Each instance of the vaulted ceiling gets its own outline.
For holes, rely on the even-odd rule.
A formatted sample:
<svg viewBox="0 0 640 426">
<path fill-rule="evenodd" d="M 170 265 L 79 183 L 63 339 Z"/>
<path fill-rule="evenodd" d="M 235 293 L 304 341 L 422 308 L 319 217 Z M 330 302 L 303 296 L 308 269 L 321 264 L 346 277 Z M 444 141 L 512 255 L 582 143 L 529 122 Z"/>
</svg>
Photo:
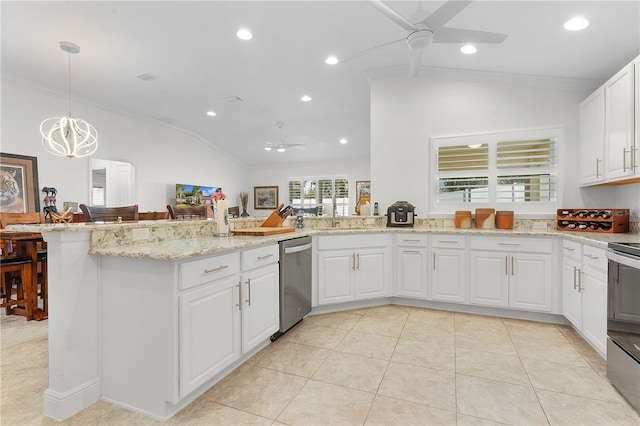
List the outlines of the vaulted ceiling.
<svg viewBox="0 0 640 426">
<path fill-rule="evenodd" d="M 62 40 L 78 44 L 82 51 L 72 59 L 72 97 L 143 119 L 156 121 L 192 132 L 248 166 L 344 160 L 368 161 L 370 136 L 369 101 L 370 78 L 407 77 L 410 52 L 406 43 L 397 43 L 334 66 L 323 63 L 329 53 L 342 57 L 406 36 L 406 31 L 365 1 L 129 1 L 102 2 L 84 1 L 1 1 L 1 65 L 2 77 L 67 95 L 68 56 L 57 45 Z M 478 45 L 478 53 L 466 56 L 459 52 L 460 44 L 433 44 L 425 49 L 418 78 L 429 78 L 429 70 L 467 70 L 496 77 L 521 76 L 542 77 L 594 88 L 640 53 L 640 1 L 495 1 L 475 0 L 446 24 L 450 27 L 496 32 L 509 35 L 503 44 Z M 443 5 L 444 1 L 387 1 L 387 5 L 408 19 L 423 19 Z M 584 31 L 570 32 L 563 29 L 564 21 L 580 14 L 592 23 Z M 305 143 L 307 150 L 292 148 L 283 153 L 265 151 L 266 142 Z M 235 37 L 239 27 L 250 28 L 254 38 L 246 42 Z M 310 102 L 300 102 L 303 94 L 313 97 Z M 205 115 L 210 109 L 218 113 L 214 118 Z M 339 138 L 348 138 L 348 144 L 339 144 Z M 149 80 L 137 78 L 148 73 Z"/>
</svg>

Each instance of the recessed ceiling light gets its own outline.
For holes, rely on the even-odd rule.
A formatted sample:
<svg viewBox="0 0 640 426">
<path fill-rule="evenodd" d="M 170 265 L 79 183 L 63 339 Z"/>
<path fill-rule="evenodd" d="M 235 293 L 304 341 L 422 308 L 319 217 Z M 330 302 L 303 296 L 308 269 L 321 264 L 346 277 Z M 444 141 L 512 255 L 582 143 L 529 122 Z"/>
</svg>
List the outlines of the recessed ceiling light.
<svg viewBox="0 0 640 426">
<path fill-rule="evenodd" d="M 584 29 L 589 26 L 589 21 L 584 18 L 580 17 L 575 17 L 577 18 L 573 18 L 568 21 L 564 23 L 564 28 L 567 30 L 572 31 L 576 31 Z"/>
<path fill-rule="evenodd" d="M 301 101 L 305 102 L 309 102 L 313 99 L 311 97 L 307 95 L 303 95 L 301 98 Z"/>
<path fill-rule="evenodd" d="M 251 40 L 253 36 L 251 32 L 247 29 L 243 29 L 245 28 L 238 30 L 236 34 L 239 39 L 244 40 Z"/>
<path fill-rule="evenodd" d="M 270 147 L 265 147 L 264 150 L 266 151 L 270 151 L 273 149 Z"/>
<path fill-rule="evenodd" d="M 277 148 L 277 152 L 285 152 L 285 148 L 283 147 L 279 147 L 281 148 Z"/>
<path fill-rule="evenodd" d="M 477 52 L 477 48 L 475 46 L 471 45 L 466 45 L 462 47 L 461 46 L 460 50 L 462 53 L 467 54 L 474 54 Z"/>
<path fill-rule="evenodd" d="M 342 138 L 338 141 L 342 144 L 347 144 L 348 142 L 349 141 L 345 138 Z"/>
<path fill-rule="evenodd" d="M 211 117 L 213 117 L 217 115 L 216 112 L 212 111 L 208 111 L 206 114 Z"/>
<path fill-rule="evenodd" d="M 333 56 L 329 56 L 325 59 L 325 63 L 330 65 L 334 65 L 339 63 L 339 59 L 335 56 L 331 55 Z"/>
</svg>

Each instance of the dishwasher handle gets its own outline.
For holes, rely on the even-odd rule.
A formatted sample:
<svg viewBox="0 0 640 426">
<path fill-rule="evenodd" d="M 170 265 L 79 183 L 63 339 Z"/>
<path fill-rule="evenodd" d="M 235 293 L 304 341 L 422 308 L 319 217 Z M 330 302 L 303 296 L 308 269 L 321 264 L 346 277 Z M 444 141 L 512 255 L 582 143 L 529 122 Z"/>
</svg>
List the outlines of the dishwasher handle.
<svg viewBox="0 0 640 426">
<path fill-rule="evenodd" d="M 284 250 L 284 254 L 290 254 L 299 252 L 311 249 L 312 245 L 311 243 L 306 243 L 308 244 L 298 245 L 299 246 L 285 247 Z"/>
</svg>

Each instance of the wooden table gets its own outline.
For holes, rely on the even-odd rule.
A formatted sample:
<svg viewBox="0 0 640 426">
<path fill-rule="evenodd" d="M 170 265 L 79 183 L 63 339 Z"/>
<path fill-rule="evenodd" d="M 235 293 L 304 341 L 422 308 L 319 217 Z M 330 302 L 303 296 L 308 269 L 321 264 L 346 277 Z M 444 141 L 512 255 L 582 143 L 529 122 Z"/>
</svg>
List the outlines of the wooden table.
<svg viewBox="0 0 640 426">
<path fill-rule="evenodd" d="M 44 309 L 40 309 L 38 305 L 38 275 L 37 271 L 38 261 L 38 243 L 44 242 L 42 234 L 36 232 L 16 231 L 0 229 L 0 238 L 5 241 L 5 249 L 8 245 L 6 244 L 9 240 L 17 257 L 27 258 L 31 259 L 32 270 L 30 288 L 26 293 L 29 295 L 31 300 L 27 302 L 32 308 L 32 312 L 31 319 L 27 314 L 27 320 L 35 319 L 36 320 L 42 320 L 48 317 L 47 302 L 43 304 Z M 47 283 L 43 281 L 42 286 L 43 298 L 46 302 Z M 46 270 L 42 273 L 46 278 Z M 43 264 L 43 268 L 47 267 Z"/>
</svg>

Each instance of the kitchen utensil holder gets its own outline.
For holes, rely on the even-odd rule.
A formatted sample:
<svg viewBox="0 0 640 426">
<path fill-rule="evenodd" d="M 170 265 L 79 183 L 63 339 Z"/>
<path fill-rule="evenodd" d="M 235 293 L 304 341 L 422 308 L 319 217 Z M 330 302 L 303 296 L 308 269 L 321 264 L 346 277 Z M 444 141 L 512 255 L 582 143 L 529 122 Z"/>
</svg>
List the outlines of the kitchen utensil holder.
<svg viewBox="0 0 640 426">
<path fill-rule="evenodd" d="M 624 233 L 629 232 L 629 225 L 630 209 L 622 209 L 598 208 L 596 209 L 583 208 L 581 209 L 557 209 L 557 229 L 564 231 L 590 232 L 605 233 Z M 601 217 L 604 212 L 610 217 L 605 218 Z M 602 229 L 601 226 L 609 227 L 609 229 Z M 597 229 L 589 229 L 594 225 Z M 593 213 L 596 217 L 589 216 Z"/>
</svg>

